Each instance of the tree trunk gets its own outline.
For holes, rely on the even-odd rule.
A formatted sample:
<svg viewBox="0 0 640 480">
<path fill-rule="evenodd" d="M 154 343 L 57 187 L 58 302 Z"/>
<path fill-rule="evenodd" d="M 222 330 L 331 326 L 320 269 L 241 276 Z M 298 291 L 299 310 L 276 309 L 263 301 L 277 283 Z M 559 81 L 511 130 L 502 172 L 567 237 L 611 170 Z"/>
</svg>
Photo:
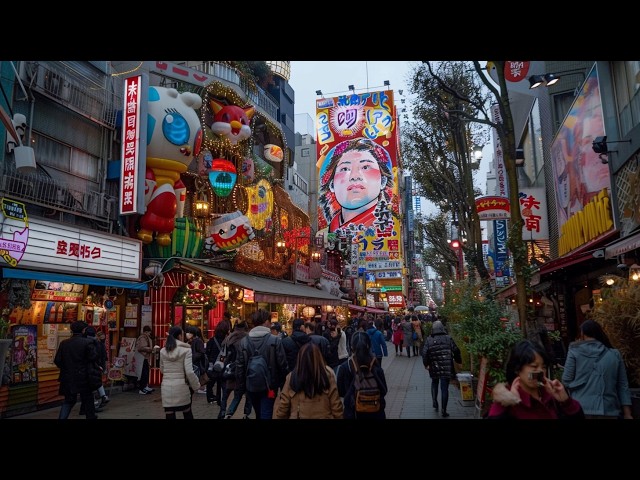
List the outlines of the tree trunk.
<svg viewBox="0 0 640 480">
<path fill-rule="evenodd" d="M 513 264 L 516 281 L 516 301 L 521 329 L 524 337 L 528 337 L 527 293 L 528 275 L 528 270 L 526 248 L 523 242 L 522 235 L 523 221 L 519 206 L 519 190 L 515 159 L 515 135 L 508 94 L 504 73 L 505 61 L 495 61 L 499 81 L 500 93 L 499 105 L 502 121 L 497 130 L 503 151 L 504 161 L 508 179 L 510 210 L 511 217 L 507 245 L 513 257 Z"/>
</svg>

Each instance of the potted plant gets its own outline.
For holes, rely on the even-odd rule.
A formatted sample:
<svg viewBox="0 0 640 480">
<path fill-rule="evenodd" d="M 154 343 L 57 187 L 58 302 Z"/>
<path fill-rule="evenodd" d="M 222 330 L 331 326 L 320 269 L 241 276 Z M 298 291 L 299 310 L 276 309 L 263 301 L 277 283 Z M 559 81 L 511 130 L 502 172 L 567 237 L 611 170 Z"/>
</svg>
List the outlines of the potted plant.
<svg viewBox="0 0 640 480">
<path fill-rule="evenodd" d="M 505 380 L 504 363 L 512 346 L 522 339 L 522 333 L 518 326 L 512 321 L 506 309 L 495 300 L 483 296 L 479 284 L 471 284 L 464 282 L 454 283 L 448 296 L 450 300 L 439 310 L 439 314 L 447 320 L 447 327 L 463 353 L 463 369 L 467 366 L 476 379 L 479 375 L 479 368 L 483 358 L 486 358 L 486 367 L 487 389 L 480 403 L 484 405 L 491 387 L 497 383 Z"/>
</svg>

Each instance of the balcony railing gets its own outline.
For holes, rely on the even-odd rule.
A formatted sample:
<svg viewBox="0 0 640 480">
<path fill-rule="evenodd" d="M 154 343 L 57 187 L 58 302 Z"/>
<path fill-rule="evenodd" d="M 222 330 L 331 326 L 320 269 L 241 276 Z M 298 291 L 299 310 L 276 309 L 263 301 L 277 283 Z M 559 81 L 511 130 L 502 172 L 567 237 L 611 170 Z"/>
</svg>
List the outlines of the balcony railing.
<svg viewBox="0 0 640 480">
<path fill-rule="evenodd" d="M 117 88 L 110 92 L 111 85 L 110 80 L 106 79 L 104 85 L 100 85 L 88 78 L 59 62 L 45 62 L 23 61 L 20 65 L 19 73 L 25 87 L 34 89 L 38 93 L 43 94 L 59 102 L 65 106 L 109 128 L 115 128 L 116 118 L 116 110 L 122 108 L 121 88 Z"/>
<path fill-rule="evenodd" d="M 111 231 L 111 221 L 116 220 L 117 198 L 96 192 L 80 191 L 70 188 L 42 175 L 22 175 L 18 173 L 9 171 L 0 177 L 0 196 L 7 196 L 13 199 L 26 202 L 43 207 L 92 219 L 105 224 L 103 229 Z"/>
</svg>

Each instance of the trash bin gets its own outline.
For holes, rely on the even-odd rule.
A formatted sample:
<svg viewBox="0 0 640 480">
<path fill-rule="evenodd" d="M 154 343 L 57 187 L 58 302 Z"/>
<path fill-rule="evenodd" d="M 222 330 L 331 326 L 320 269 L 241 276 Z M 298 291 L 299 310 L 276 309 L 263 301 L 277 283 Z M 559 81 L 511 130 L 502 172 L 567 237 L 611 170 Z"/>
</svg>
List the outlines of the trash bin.
<svg viewBox="0 0 640 480">
<path fill-rule="evenodd" d="M 463 406 L 474 406 L 475 404 L 474 400 L 473 383 L 473 375 L 468 372 L 457 373 L 456 376 L 460 386 L 461 398 Z"/>
</svg>

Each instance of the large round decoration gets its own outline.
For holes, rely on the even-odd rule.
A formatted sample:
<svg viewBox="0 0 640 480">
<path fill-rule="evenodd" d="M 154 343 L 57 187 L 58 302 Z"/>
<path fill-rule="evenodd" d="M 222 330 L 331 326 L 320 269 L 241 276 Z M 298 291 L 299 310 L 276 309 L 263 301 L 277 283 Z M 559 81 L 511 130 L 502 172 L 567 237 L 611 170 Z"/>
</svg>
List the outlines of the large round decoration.
<svg viewBox="0 0 640 480">
<path fill-rule="evenodd" d="M 215 194 L 221 197 L 225 197 L 229 195 L 235 186 L 237 178 L 237 173 L 235 165 L 228 160 L 220 158 L 212 160 L 212 165 L 208 175 L 211 184 Z"/>
<path fill-rule="evenodd" d="M 226 252 L 235 250 L 255 237 L 255 234 L 248 218 L 239 211 L 223 215 L 214 221 L 214 222 L 208 229 L 208 236 L 205 241 L 205 251 L 220 252 L 218 251 Z"/>
<path fill-rule="evenodd" d="M 264 147 L 264 157 L 269 161 L 277 163 L 282 162 L 284 157 L 284 153 L 281 147 L 277 145 L 271 144 L 266 144 Z"/>
</svg>

